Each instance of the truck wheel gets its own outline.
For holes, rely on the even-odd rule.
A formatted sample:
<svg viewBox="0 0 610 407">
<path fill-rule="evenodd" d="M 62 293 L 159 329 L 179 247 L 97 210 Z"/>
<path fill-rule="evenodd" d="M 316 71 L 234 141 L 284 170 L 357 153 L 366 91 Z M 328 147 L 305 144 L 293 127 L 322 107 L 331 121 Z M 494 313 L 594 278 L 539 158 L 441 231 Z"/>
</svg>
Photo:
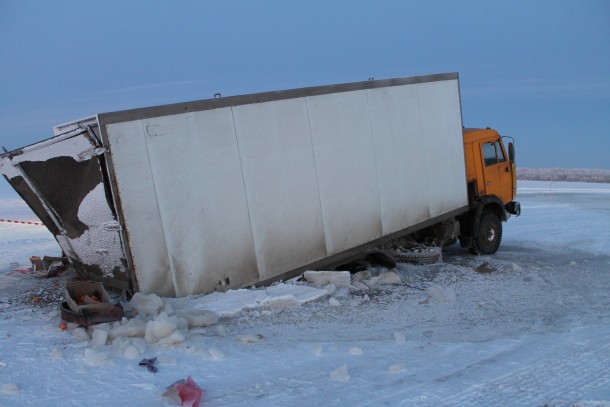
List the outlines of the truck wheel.
<svg viewBox="0 0 610 407">
<path fill-rule="evenodd" d="M 390 253 L 396 262 L 416 264 L 419 265 L 434 264 L 440 261 L 441 251 L 441 247 L 434 247 L 424 246 L 422 247 L 413 249 L 409 251 L 395 251 Z"/>
<path fill-rule="evenodd" d="M 472 247 L 470 249 L 471 253 L 478 255 L 486 255 L 495 253 L 499 247 L 502 237 L 502 224 L 500 218 L 493 212 L 489 211 L 483 213 L 479 223 L 477 237 L 473 239 Z"/>
</svg>

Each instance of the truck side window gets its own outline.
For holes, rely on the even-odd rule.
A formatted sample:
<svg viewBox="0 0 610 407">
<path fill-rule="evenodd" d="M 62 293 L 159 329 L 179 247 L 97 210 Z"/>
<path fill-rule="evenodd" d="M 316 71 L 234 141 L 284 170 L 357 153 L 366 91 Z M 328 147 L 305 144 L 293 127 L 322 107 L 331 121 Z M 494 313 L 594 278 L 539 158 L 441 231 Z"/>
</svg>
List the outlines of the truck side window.
<svg viewBox="0 0 610 407">
<path fill-rule="evenodd" d="M 497 160 L 495 146 L 493 142 L 489 142 L 491 143 L 485 143 L 483 146 L 484 161 L 486 167 L 497 163 Z"/>
<path fill-rule="evenodd" d="M 506 160 L 501 146 L 500 141 L 496 141 L 496 147 L 498 162 L 501 163 L 505 162 Z"/>
</svg>

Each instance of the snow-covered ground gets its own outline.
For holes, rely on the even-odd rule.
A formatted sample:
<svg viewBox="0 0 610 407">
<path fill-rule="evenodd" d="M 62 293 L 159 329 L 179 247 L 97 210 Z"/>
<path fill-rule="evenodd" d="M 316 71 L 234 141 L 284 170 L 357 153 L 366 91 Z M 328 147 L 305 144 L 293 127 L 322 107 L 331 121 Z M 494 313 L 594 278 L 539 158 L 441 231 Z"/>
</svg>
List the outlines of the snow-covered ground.
<svg viewBox="0 0 610 407">
<path fill-rule="evenodd" d="M 190 375 L 205 392 L 202 406 L 398 406 L 610 406 L 610 184 L 525 182 L 519 184 L 523 214 L 505 224 L 503 242 L 497 255 L 475 257 L 456 246 L 444 251 L 442 264 L 419 266 L 401 264 L 391 275 L 380 269 L 372 269 L 370 278 L 346 288 L 342 279 L 332 286 L 318 287 L 303 282 L 206 296 L 173 299 L 144 296 L 124 305 L 131 319 L 121 324 L 99 326 L 96 333 L 72 325 L 61 331 L 58 301 L 33 301 L 33 297 L 59 298 L 67 275 L 52 280 L 9 271 L 12 262 L 28 265 L 29 255 L 55 255 L 60 251 L 43 227 L 0 223 L 0 406 L 42 405 L 47 406 L 96 405 L 170 406 L 177 404 L 162 395 L 167 386 Z M 0 189 L 0 218 L 27 220 L 33 218 L 9 189 Z M 156 358 L 157 374 L 137 364 L 142 358 Z"/>
</svg>

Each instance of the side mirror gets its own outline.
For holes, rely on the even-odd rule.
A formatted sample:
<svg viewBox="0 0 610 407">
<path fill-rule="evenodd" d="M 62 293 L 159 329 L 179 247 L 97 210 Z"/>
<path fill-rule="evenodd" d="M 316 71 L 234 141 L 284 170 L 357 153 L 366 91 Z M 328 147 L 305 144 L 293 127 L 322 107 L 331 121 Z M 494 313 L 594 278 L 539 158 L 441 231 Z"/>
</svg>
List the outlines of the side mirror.
<svg viewBox="0 0 610 407">
<path fill-rule="evenodd" d="M 515 153 L 514 144 L 511 142 L 509 142 L 508 147 L 508 153 L 510 162 L 513 163 L 515 162 Z"/>
</svg>

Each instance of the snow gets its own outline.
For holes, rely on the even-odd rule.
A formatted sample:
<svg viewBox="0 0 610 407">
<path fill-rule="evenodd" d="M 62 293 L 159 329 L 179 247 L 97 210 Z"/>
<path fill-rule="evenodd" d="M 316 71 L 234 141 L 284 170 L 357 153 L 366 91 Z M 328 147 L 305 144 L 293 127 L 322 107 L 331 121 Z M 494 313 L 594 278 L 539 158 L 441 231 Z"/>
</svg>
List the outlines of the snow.
<svg viewBox="0 0 610 407">
<path fill-rule="evenodd" d="M 406 405 L 431 406 L 610 406 L 610 184 L 519 182 L 522 215 L 505 223 L 501 250 L 493 256 L 474 256 L 454 245 L 443 252 L 443 263 L 421 266 L 401 264 L 390 272 L 376 267 L 346 280 L 343 273 L 320 280 L 317 284 L 303 279 L 262 287 L 180 298 L 162 298 L 152 294 L 136 294 L 130 302 L 111 292 L 125 306 L 124 320 L 84 329 L 72 324 L 60 330 L 59 302 L 32 302 L 33 297 L 60 291 L 69 274 L 50 279 L 9 271 L 9 263 L 20 262 L 23 267 L 31 255 L 57 255 L 44 228 L 0 224 L 0 406 L 50 405 L 101 405 L 170 406 L 179 404 L 162 394 L 177 381 L 191 376 L 204 391 L 203 406 L 353 406 Z M 29 217 L 15 197 L 0 190 L 0 211 Z M 137 362 L 157 357 L 155 374 Z"/>
<path fill-rule="evenodd" d="M 456 303 L 456 293 L 452 287 L 444 287 L 436 285 L 427 289 L 427 298 L 423 302 L 442 303 Z"/>
</svg>

